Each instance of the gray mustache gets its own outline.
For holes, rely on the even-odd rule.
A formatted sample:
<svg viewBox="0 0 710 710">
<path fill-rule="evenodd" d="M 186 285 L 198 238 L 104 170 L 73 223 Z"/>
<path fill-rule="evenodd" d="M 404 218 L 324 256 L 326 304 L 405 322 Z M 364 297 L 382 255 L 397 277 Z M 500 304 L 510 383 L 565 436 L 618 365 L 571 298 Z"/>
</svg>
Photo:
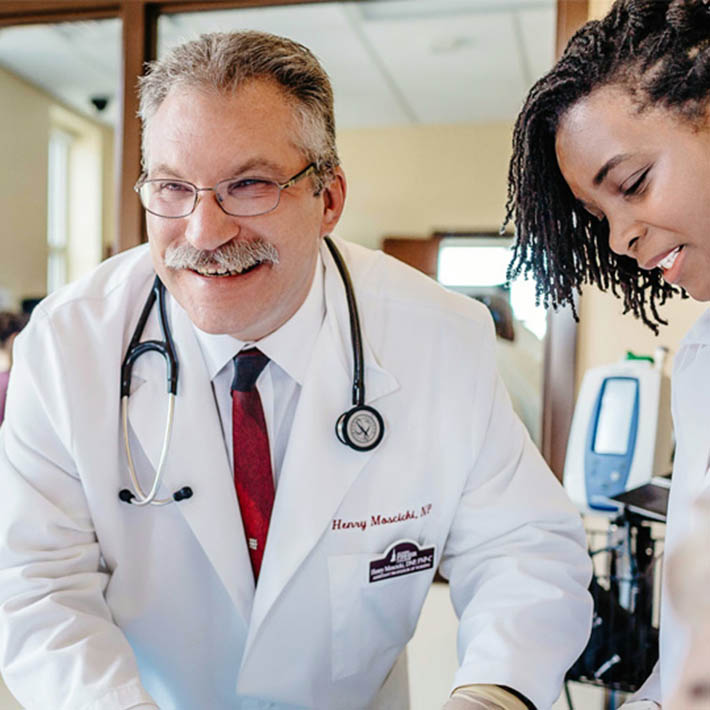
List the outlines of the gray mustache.
<svg viewBox="0 0 710 710">
<path fill-rule="evenodd" d="M 168 268 L 175 269 L 190 269 L 199 271 L 204 268 L 217 266 L 229 271 L 240 272 L 258 264 L 266 262 L 275 264 L 279 264 L 279 255 L 277 250 L 272 244 L 261 238 L 247 241 L 234 240 L 214 250 L 200 250 L 189 244 L 168 247 L 165 254 L 165 263 Z"/>
</svg>

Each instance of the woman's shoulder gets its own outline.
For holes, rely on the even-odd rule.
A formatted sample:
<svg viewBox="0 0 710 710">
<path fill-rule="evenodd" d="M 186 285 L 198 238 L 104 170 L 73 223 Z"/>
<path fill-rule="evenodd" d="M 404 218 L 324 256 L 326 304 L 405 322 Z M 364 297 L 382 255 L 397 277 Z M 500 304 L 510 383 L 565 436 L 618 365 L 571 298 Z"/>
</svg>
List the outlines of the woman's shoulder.
<svg viewBox="0 0 710 710">
<path fill-rule="evenodd" d="M 701 315 L 681 342 L 680 347 L 702 345 L 710 345 L 710 307 L 701 314 Z"/>
</svg>

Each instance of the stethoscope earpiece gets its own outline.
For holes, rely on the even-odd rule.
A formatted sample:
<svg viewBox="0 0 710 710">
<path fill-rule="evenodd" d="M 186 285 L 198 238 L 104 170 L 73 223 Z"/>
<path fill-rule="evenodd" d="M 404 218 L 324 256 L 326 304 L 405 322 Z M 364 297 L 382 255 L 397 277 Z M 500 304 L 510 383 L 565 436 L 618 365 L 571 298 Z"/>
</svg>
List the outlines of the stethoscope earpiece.
<svg viewBox="0 0 710 710">
<path fill-rule="evenodd" d="M 192 487 L 186 486 L 176 491 L 173 495 L 173 499 L 177 502 L 191 498 L 193 495 Z"/>
<path fill-rule="evenodd" d="M 119 499 L 124 502 L 131 503 L 135 496 L 129 489 L 122 489 L 119 493 Z"/>
<path fill-rule="evenodd" d="M 358 405 L 341 415 L 337 420 L 335 429 L 337 437 L 342 443 L 357 451 L 368 451 L 376 447 L 380 442 L 384 434 L 384 423 L 378 411 L 366 405 Z"/>
<path fill-rule="evenodd" d="M 172 497 L 175 502 L 179 502 L 191 498 L 193 495 L 192 487 L 186 486 L 173 493 Z M 119 499 L 123 502 L 130 504 L 137 498 L 129 489 L 122 489 L 119 493 Z"/>
</svg>

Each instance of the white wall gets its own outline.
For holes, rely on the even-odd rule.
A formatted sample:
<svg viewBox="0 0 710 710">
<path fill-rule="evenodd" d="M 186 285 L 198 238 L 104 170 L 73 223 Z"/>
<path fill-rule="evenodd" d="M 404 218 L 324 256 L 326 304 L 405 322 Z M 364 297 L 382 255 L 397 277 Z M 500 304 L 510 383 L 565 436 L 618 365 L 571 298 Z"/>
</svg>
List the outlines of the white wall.
<svg viewBox="0 0 710 710">
<path fill-rule="evenodd" d="M 0 69 L 0 152 L 3 168 L 0 172 L 0 213 L 2 217 L 0 228 L 0 288 L 7 290 L 12 306 L 17 306 L 21 297 L 45 294 L 47 253 L 46 235 L 47 166 L 49 125 L 48 102 L 46 96 L 18 78 Z"/>
<path fill-rule="evenodd" d="M 433 126 L 404 126 L 343 131 L 338 134 L 338 146 L 343 167 L 348 179 L 348 193 L 345 211 L 337 230 L 338 234 L 346 239 L 378 248 L 384 236 L 426 237 L 436 230 L 497 230 L 502 222 L 506 194 L 507 166 L 511 151 L 512 125 L 507 123 Z"/>
<path fill-rule="evenodd" d="M 652 330 L 630 314 L 622 314 L 622 301 L 608 293 L 603 293 L 592 287 L 586 287 L 580 302 L 580 320 L 578 332 L 578 353 L 576 373 L 577 390 L 586 370 L 597 365 L 611 363 L 623 358 L 627 350 L 643 355 L 653 355 L 657 346 L 666 346 L 669 350 L 669 356 L 666 361 L 665 370 L 670 375 L 673 355 L 677 352 L 680 342 L 695 321 L 708 306 L 689 299 L 674 299 L 658 310 L 668 322 L 668 326 L 660 326 L 659 335 L 655 336 Z"/>
<path fill-rule="evenodd" d="M 0 154 L 3 168 L 0 172 L 0 213 L 3 217 L 0 229 L 0 288 L 9 296 L 10 302 L 1 306 L 17 307 L 20 299 L 27 296 L 40 296 L 46 294 L 47 242 L 47 172 L 49 135 L 51 126 L 58 126 L 77 137 L 70 151 L 73 202 L 70 206 L 70 252 L 69 277 L 76 278 L 98 263 L 102 255 L 102 240 L 113 240 L 115 216 L 115 193 L 113 173 L 113 130 L 61 106 L 47 94 L 5 70 L 0 69 Z"/>
</svg>

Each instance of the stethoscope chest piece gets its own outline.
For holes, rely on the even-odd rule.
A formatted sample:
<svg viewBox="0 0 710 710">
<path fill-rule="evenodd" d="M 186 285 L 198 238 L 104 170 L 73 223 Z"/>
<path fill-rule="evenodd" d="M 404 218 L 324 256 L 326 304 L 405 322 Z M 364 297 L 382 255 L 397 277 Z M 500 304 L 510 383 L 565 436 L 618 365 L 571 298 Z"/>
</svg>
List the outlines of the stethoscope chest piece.
<svg viewBox="0 0 710 710">
<path fill-rule="evenodd" d="M 378 411 L 366 405 L 358 405 L 344 413 L 337 420 L 335 429 L 338 439 L 344 444 L 358 451 L 367 451 L 376 447 L 382 439 L 384 432 L 384 422 Z"/>
<path fill-rule="evenodd" d="M 346 265 L 339 251 L 329 236 L 325 236 L 324 240 L 333 258 L 344 284 L 349 314 L 351 338 L 353 353 L 353 372 L 352 407 L 338 418 L 335 427 L 335 432 L 339 441 L 357 451 L 365 452 L 375 448 L 382 440 L 385 428 L 383 418 L 376 409 L 365 404 L 365 392 L 363 346 L 358 311 L 352 282 Z"/>
</svg>

